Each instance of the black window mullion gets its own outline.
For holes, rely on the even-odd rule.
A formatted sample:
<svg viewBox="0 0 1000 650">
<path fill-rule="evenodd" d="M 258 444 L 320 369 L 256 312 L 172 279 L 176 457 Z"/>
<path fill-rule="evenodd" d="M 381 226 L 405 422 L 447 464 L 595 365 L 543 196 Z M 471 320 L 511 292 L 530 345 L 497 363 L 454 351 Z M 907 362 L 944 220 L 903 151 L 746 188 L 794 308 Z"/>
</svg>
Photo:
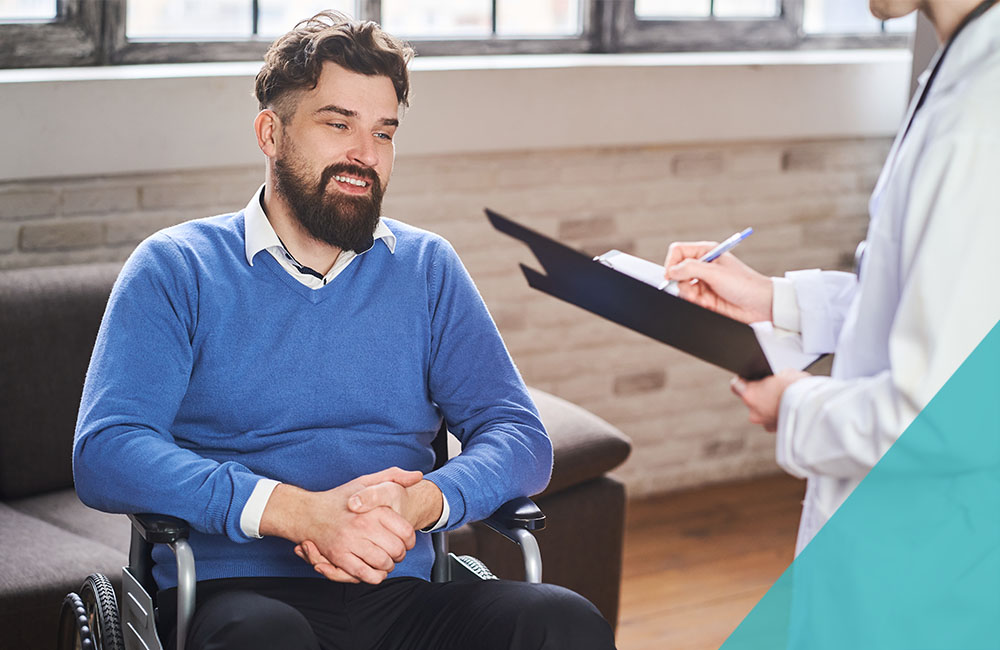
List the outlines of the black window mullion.
<svg viewBox="0 0 1000 650">
<path fill-rule="evenodd" d="M 259 34 L 259 25 L 260 9 L 259 0 L 252 0 L 251 4 L 252 16 L 252 36 L 256 38 Z"/>
<path fill-rule="evenodd" d="M 498 21 L 497 14 L 497 10 L 498 0 L 491 0 L 491 37 L 496 38 L 498 34 L 497 29 Z"/>
</svg>

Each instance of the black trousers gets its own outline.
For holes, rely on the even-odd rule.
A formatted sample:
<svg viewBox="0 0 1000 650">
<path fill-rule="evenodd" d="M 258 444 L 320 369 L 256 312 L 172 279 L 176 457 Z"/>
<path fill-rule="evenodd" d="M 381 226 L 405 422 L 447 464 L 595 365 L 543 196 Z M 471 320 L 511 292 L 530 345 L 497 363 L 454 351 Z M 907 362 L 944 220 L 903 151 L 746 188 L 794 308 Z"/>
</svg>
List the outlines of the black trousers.
<svg viewBox="0 0 1000 650">
<path fill-rule="evenodd" d="M 189 650 L 513 650 L 607 650 L 615 648 L 611 628 L 591 602 L 569 590 L 552 585 L 495 580 L 468 582 L 432 583 L 416 578 L 394 578 L 377 585 L 336 583 L 321 579 L 279 578 L 234 578 L 198 582 L 197 605 L 186 644 Z M 160 630 L 168 640 L 167 648 L 175 648 L 176 592 L 172 589 L 159 592 Z"/>
</svg>

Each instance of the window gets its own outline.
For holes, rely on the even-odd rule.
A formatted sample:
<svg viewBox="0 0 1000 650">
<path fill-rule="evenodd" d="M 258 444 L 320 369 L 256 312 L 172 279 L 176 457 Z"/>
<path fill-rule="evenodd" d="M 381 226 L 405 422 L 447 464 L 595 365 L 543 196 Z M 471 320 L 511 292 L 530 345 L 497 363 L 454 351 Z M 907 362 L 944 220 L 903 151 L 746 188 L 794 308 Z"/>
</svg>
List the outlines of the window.
<svg viewBox="0 0 1000 650">
<path fill-rule="evenodd" d="M 102 9 L 98 0 L 0 0 L 0 67 L 35 67 L 73 65 L 91 65 L 100 62 L 100 51 L 99 47 Z"/>
<path fill-rule="evenodd" d="M 881 23 L 867 14 L 867 3 L 842 0 L 113 0 L 0 0 L 0 67 L 37 67 L 41 66 L 244 60 L 259 59 L 273 38 L 320 9 L 330 8 L 383 24 L 387 30 L 409 40 L 420 55 L 776 49 L 814 47 L 903 46 L 914 21 Z"/>
</svg>

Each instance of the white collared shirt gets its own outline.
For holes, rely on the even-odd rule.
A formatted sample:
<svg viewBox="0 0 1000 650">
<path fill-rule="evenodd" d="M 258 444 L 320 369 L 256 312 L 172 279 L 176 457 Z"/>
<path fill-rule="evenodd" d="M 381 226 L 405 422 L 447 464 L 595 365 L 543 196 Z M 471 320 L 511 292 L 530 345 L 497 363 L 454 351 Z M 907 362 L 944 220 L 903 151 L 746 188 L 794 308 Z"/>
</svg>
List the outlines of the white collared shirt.
<svg viewBox="0 0 1000 650">
<path fill-rule="evenodd" d="M 263 184 L 254 195 L 244 210 L 245 230 L 245 250 L 248 263 L 252 266 L 254 257 L 257 253 L 266 250 L 297 280 L 306 286 L 315 289 L 323 287 L 348 267 L 355 258 L 366 252 L 358 253 L 351 250 L 341 250 L 332 268 L 321 278 L 302 272 L 300 266 L 282 244 L 262 207 L 262 197 L 264 189 Z M 373 247 L 378 239 L 383 241 L 391 253 L 395 251 L 396 237 L 380 217 L 373 234 Z"/>
<path fill-rule="evenodd" d="M 302 271 L 300 266 L 282 244 L 264 211 L 262 201 L 264 186 L 262 184 L 244 210 L 245 240 L 245 252 L 248 264 L 253 267 L 253 258 L 260 252 L 267 250 L 288 273 L 302 284 L 315 290 L 323 287 L 348 267 L 353 260 L 367 251 L 359 253 L 349 250 L 342 250 L 332 268 L 321 278 Z M 259 480 L 241 513 L 240 524 L 242 530 L 248 537 L 261 538 L 259 527 L 266 504 L 279 481 L 265 478 Z M 381 217 L 373 233 L 373 247 L 376 240 L 381 240 L 394 255 L 397 238 Z M 442 515 L 432 527 L 423 530 L 427 532 L 442 528 L 446 525 L 450 514 L 450 509 L 446 498 L 442 495 Z"/>
</svg>

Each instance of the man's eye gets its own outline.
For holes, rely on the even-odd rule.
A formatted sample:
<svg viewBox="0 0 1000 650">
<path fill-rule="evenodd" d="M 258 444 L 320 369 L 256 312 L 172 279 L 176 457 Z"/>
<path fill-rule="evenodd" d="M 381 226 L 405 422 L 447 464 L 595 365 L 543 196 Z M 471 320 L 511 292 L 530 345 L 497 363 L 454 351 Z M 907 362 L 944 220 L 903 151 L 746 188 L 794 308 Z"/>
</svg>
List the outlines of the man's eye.
<svg viewBox="0 0 1000 650">
<path fill-rule="evenodd" d="M 392 136 L 388 133 L 380 132 L 381 133 L 376 133 L 375 136 L 380 139 L 387 141 L 391 141 L 392 140 Z"/>
<path fill-rule="evenodd" d="M 341 123 L 327 123 L 328 125 L 333 127 L 337 129 L 346 129 L 348 125 Z"/>
</svg>

